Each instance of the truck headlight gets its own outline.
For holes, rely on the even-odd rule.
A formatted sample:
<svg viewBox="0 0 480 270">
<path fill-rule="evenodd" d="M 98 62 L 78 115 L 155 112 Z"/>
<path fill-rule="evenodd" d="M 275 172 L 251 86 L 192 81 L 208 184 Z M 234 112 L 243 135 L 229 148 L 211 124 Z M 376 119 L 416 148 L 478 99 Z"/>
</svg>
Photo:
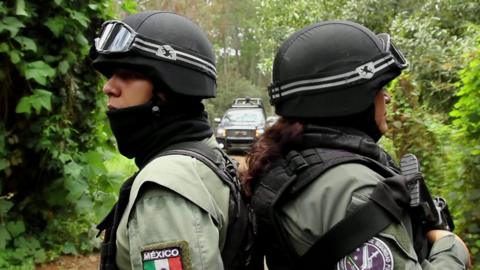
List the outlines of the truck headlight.
<svg viewBox="0 0 480 270">
<path fill-rule="evenodd" d="M 264 130 L 263 128 L 257 128 L 255 134 L 255 135 L 257 138 L 261 136 L 262 134 L 263 136 Z"/>
<path fill-rule="evenodd" d="M 218 128 L 216 132 L 216 137 L 219 138 L 224 138 L 226 134 L 226 132 L 224 128 Z"/>
</svg>

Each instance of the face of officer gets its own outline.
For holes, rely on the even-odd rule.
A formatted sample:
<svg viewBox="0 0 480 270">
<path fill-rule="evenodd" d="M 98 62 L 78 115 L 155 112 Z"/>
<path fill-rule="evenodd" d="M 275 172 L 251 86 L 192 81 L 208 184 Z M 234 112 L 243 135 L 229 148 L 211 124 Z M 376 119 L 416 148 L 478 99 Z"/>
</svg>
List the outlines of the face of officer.
<svg viewBox="0 0 480 270">
<path fill-rule="evenodd" d="M 385 134 L 388 129 L 386 104 L 390 103 L 391 98 L 385 89 L 381 89 L 377 94 L 375 98 L 374 105 L 375 103 L 375 121 L 379 130 L 382 134 Z"/>
<path fill-rule="evenodd" d="M 108 103 L 107 105 L 109 110 L 119 109 L 146 103 L 153 97 L 153 84 L 151 80 L 145 76 L 137 72 L 124 69 L 117 69 L 104 85 L 103 91 L 108 97 Z"/>
</svg>

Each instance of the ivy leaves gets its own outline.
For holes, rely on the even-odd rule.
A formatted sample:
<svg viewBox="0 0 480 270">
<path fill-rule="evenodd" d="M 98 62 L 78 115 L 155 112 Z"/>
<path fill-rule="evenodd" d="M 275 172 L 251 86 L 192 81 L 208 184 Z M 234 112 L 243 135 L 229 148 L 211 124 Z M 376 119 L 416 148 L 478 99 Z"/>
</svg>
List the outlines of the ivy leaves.
<svg viewBox="0 0 480 270">
<path fill-rule="evenodd" d="M 50 18 L 43 24 L 48 27 L 48 29 L 52 32 L 55 37 L 60 37 L 64 29 L 65 25 L 65 19 L 59 16 L 51 18 Z"/>
<path fill-rule="evenodd" d="M 63 16 L 54 16 L 56 17 L 48 18 L 47 20 L 44 24 L 53 34 L 56 38 L 60 37 L 66 33 L 64 31 L 66 26 L 68 27 L 68 24 L 65 23 L 65 17 Z M 87 28 L 90 22 L 90 20 L 82 13 L 74 10 L 68 9 L 65 10 L 69 13 L 69 18 L 75 21 L 81 25 L 81 27 Z M 85 44 L 80 44 L 83 45 Z"/>
<path fill-rule="evenodd" d="M 94 171 L 90 169 L 90 160 L 85 153 L 92 147 L 111 149 L 109 136 L 97 136 L 97 127 L 105 120 L 97 101 L 99 78 L 88 64 L 89 43 L 100 23 L 108 18 L 113 0 L 80 1 L 76 0 L 33 1 L 13 0 L 0 2 L 0 99 L 0 248 L 0 269 L 14 265 L 22 269 L 33 268 L 33 263 L 45 261 L 48 249 L 50 259 L 62 252 L 75 253 L 92 250 L 93 246 L 90 230 L 96 216 L 90 209 L 107 201 L 113 203 L 112 199 L 98 196 L 94 193 L 96 187 L 107 181 L 109 172 L 104 167 Z M 24 258 L 31 258 L 28 262 Z"/>
<path fill-rule="evenodd" d="M 42 89 L 35 89 L 32 95 L 22 97 L 17 105 L 16 110 L 17 113 L 24 113 L 28 114 L 28 115 L 32 113 L 33 108 L 38 115 L 43 108 L 50 112 L 52 108 L 51 102 L 52 96 L 52 92 Z"/>
<path fill-rule="evenodd" d="M 7 222 L 5 226 L 0 226 L 0 249 L 4 250 L 9 240 L 16 237 L 25 232 L 25 224 L 19 220 L 11 221 Z M 4 218 L 14 205 L 13 203 L 7 200 L 7 196 L 0 196 L 0 219 L 4 219 Z"/>
<path fill-rule="evenodd" d="M 37 52 L 37 46 L 34 40 L 30 38 L 21 36 L 17 36 L 13 39 L 21 45 L 21 50 L 26 51 L 30 51 L 34 53 Z"/>
<path fill-rule="evenodd" d="M 26 25 L 25 24 L 15 17 L 12 17 L 8 16 L 4 18 L 3 18 L 0 23 L 0 33 L 5 32 L 3 31 L 9 32 L 10 37 L 13 37 L 17 35 L 20 29 L 24 27 Z"/>
<path fill-rule="evenodd" d="M 53 94 L 49 91 L 44 89 L 34 89 L 32 95 L 22 97 L 17 105 L 16 109 L 16 113 L 22 113 L 31 114 L 33 108 L 38 115 L 43 108 L 50 112 L 52 108 L 52 98 Z M 43 86 L 47 86 L 47 79 L 52 78 L 56 75 L 56 71 L 46 63 L 42 61 L 33 61 L 35 62 L 28 63 L 25 67 L 25 78 L 28 80 L 33 80 L 39 84 Z"/>
<path fill-rule="evenodd" d="M 15 112 L 29 115 L 34 112 L 38 114 L 43 108 L 47 111 L 51 111 L 52 105 L 52 97 L 54 94 L 45 89 L 59 75 L 66 75 L 78 60 L 79 57 L 85 56 L 88 51 L 88 40 L 80 29 L 86 29 L 90 25 L 90 20 L 86 13 L 77 10 L 71 7 L 62 7 L 61 5 L 63 1 L 59 0 L 55 1 L 56 5 L 63 8 L 63 12 L 57 13 L 57 15 L 47 18 L 43 26 L 50 31 L 54 38 L 66 40 L 68 42 L 62 42 L 66 48 L 58 51 L 60 57 L 47 54 L 46 45 L 49 41 L 45 44 L 41 44 L 42 37 L 34 34 L 38 26 L 31 27 L 30 24 L 37 22 L 33 16 L 37 13 L 31 11 L 38 7 L 33 4 L 26 6 L 25 0 L 16 0 L 15 13 L 5 17 L 0 20 L 0 34 L 7 34 L 11 38 L 0 43 L 0 53 L 6 53 L 9 57 L 10 61 L 29 82 L 27 85 L 32 94 L 24 96 L 18 101 Z M 76 54 L 67 49 L 70 44 L 76 44 L 82 50 Z M 0 5 L 0 14 L 9 14 L 8 9 L 2 2 Z M 94 10 L 91 4 L 87 6 L 87 10 Z M 66 16 L 70 20 L 65 20 Z M 81 31 L 75 31 L 76 28 Z"/>
<path fill-rule="evenodd" d="M 48 64 L 43 61 L 33 61 L 35 62 L 28 63 L 25 67 L 25 76 L 27 80 L 32 79 L 34 80 L 41 85 L 44 86 L 47 84 L 47 80 L 48 78 L 52 78 L 54 77 L 56 73 L 54 69 L 49 66 Z"/>
</svg>

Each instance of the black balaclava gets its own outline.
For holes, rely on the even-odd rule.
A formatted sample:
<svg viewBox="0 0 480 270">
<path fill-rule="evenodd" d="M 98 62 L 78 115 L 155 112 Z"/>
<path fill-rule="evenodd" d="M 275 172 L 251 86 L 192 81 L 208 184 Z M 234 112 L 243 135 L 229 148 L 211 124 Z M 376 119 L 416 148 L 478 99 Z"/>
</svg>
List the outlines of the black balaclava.
<svg viewBox="0 0 480 270">
<path fill-rule="evenodd" d="M 168 103 L 159 107 L 153 99 L 145 104 L 114 110 L 107 113 L 112 131 L 116 139 L 120 153 L 128 158 L 134 158 L 138 167 L 142 167 L 163 149 L 173 144 L 186 141 L 198 141 L 212 136 L 213 132 L 208 122 L 207 115 L 200 100 L 190 100 L 186 99 L 181 101 L 170 100 Z"/>
<path fill-rule="evenodd" d="M 373 102 L 367 109 L 359 113 L 351 115 L 339 117 L 323 118 L 309 119 L 305 119 L 305 122 L 310 123 L 321 126 L 330 127 L 340 127 L 353 128 L 362 132 L 366 134 L 370 137 L 376 142 L 381 138 L 382 134 L 377 125 L 375 118 L 375 106 Z"/>
<path fill-rule="evenodd" d="M 304 121 L 305 125 L 303 138 L 301 143 L 298 147 L 303 149 L 317 147 L 322 147 L 346 150 L 372 158 L 389 167 L 394 171 L 399 172 L 398 168 L 394 161 L 376 142 L 381 138 L 382 134 L 377 125 L 375 119 L 375 106 L 373 102 L 367 109 L 357 114 L 344 117 L 318 119 L 299 119 L 299 121 Z"/>
</svg>

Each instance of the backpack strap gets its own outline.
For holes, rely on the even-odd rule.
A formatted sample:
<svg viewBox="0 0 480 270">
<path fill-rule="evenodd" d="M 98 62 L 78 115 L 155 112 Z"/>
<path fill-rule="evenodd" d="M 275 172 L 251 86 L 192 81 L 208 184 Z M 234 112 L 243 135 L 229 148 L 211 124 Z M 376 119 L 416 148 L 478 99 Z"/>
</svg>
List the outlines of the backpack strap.
<svg viewBox="0 0 480 270">
<path fill-rule="evenodd" d="M 171 155 L 184 155 L 192 157 L 202 162 L 214 172 L 224 183 L 228 185 L 230 189 L 240 192 L 241 188 L 236 173 L 238 164 L 222 151 L 212 148 L 200 141 L 192 141 L 190 142 L 184 142 L 173 145 L 167 148 L 155 157 L 154 159 L 162 156 Z"/>
<path fill-rule="evenodd" d="M 368 202 L 362 206 L 356 211 L 339 222 L 320 238 L 314 244 L 300 259 L 302 265 L 306 266 L 311 265 L 318 265 L 326 269 L 333 268 L 337 262 L 361 245 L 383 230 L 393 222 L 400 223 L 402 214 L 406 210 L 397 202 L 392 198 L 408 198 L 408 193 L 406 188 L 404 176 L 397 175 L 386 179 L 384 182 L 378 183 L 371 195 Z M 341 245 L 337 244 L 341 238 Z M 317 259 L 321 256 L 322 260 Z"/>
</svg>

